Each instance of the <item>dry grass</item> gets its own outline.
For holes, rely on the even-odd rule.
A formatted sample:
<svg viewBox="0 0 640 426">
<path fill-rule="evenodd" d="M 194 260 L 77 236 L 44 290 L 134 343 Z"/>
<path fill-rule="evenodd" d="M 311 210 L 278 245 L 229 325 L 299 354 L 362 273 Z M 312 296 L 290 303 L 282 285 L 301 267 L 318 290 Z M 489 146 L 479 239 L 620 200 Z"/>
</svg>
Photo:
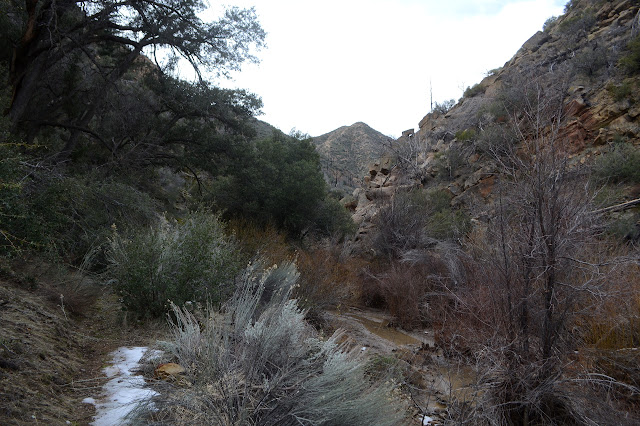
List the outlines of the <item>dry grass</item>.
<svg viewBox="0 0 640 426">
<path fill-rule="evenodd" d="M 291 261 L 295 258 L 295 252 L 287 241 L 285 234 L 279 231 L 273 226 L 260 226 L 245 220 L 236 219 L 229 222 L 228 227 L 237 240 L 243 253 L 249 258 L 258 256 L 267 263 L 272 264 L 280 264 Z"/>
<path fill-rule="evenodd" d="M 2 312 L 2 318 L 0 322 L 0 424 L 22 424 L 29 423 L 58 424 L 77 419 L 82 412 L 81 399 L 71 384 L 81 376 L 86 363 L 84 356 L 87 350 L 87 343 L 81 334 L 76 331 L 77 325 L 70 319 L 65 317 L 60 307 L 48 302 L 45 297 L 14 286 L 5 282 L 0 282 L 0 300 Z"/>
</svg>

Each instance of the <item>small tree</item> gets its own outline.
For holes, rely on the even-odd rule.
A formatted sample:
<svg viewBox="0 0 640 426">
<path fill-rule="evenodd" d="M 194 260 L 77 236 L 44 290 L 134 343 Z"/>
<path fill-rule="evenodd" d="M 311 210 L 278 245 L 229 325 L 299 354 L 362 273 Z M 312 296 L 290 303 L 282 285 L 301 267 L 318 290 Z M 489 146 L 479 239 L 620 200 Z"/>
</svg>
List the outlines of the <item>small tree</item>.
<svg viewBox="0 0 640 426">
<path fill-rule="evenodd" d="M 442 103 L 436 102 L 435 103 L 432 110 L 435 112 L 442 114 L 446 114 L 447 113 L 456 105 L 456 101 L 454 99 L 450 99 L 450 100 L 443 101 Z"/>
</svg>

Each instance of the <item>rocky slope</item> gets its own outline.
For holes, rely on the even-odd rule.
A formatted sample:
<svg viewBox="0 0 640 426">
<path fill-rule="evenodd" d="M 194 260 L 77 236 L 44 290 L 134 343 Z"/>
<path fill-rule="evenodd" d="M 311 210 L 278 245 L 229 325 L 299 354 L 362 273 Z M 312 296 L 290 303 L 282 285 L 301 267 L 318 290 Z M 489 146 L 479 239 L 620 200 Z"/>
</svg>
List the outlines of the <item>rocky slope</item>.
<svg viewBox="0 0 640 426">
<path fill-rule="evenodd" d="M 629 44 L 640 32 L 640 6 L 637 1 L 623 0 L 612 1 L 574 0 L 567 4 L 565 14 L 546 23 L 545 29 L 532 36 L 504 66 L 490 72 L 486 78 L 466 91 L 464 97 L 447 113 L 430 112 L 420 121 L 418 130 L 405 132 L 401 138 L 394 142 L 391 155 L 371 164 L 363 187 L 355 191 L 351 206 L 354 210 L 353 218 L 360 226 L 360 238 L 364 237 L 374 226 L 377 211 L 399 190 L 421 187 L 445 188 L 450 194 L 453 207 L 466 207 L 474 220 L 490 218 L 494 184 L 502 166 L 495 155 L 508 127 L 505 123 L 514 117 L 506 116 L 502 108 L 510 99 L 510 90 L 534 80 L 539 84 L 539 93 L 559 93 L 562 107 L 562 119 L 560 137 L 572 163 L 591 163 L 616 142 L 621 141 L 640 146 L 640 75 L 625 68 L 621 59 L 629 55 Z M 616 201 L 620 202 L 633 198 L 633 188 L 625 188 L 625 194 Z M 500 128 L 500 135 L 491 132 Z"/>
<path fill-rule="evenodd" d="M 360 186 L 363 174 L 367 172 L 368 165 L 383 154 L 390 145 L 391 139 L 360 121 L 350 126 L 344 126 L 323 135 L 314 137 L 313 140 L 320 155 L 324 175 L 331 188 L 341 189 L 349 193 Z"/>
</svg>

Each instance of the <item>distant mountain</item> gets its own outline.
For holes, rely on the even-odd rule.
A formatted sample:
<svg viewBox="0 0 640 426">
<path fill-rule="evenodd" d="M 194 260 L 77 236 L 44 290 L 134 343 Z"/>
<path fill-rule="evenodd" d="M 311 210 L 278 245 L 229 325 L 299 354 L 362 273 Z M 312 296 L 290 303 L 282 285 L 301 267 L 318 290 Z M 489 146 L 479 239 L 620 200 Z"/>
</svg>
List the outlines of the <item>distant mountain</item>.
<svg viewBox="0 0 640 426">
<path fill-rule="evenodd" d="M 358 122 L 350 126 L 344 126 L 323 135 L 312 138 L 320 155 L 324 175 L 331 188 L 337 188 L 349 193 L 355 188 L 360 186 L 360 181 L 367 172 L 369 164 L 381 157 L 390 145 L 392 139 L 373 129 L 365 123 Z"/>
</svg>

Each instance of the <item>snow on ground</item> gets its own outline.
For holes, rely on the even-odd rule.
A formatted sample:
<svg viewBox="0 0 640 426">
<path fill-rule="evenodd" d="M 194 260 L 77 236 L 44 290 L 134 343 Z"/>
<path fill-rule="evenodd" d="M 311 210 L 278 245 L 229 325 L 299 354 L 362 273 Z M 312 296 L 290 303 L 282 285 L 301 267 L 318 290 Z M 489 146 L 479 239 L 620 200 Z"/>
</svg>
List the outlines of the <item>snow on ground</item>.
<svg viewBox="0 0 640 426">
<path fill-rule="evenodd" d="M 136 374 L 135 370 L 140 367 L 140 361 L 149 349 L 145 347 L 122 347 L 112 353 L 113 364 L 103 370 L 106 376 L 111 379 L 103 386 L 103 395 L 95 400 L 91 398 L 87 398 L 82 402 L 96 405 L 96 415 L 92 424 L 96 426 L 106 426 L 119 425 L 124 423 L 127 415 L 139 404 L 153 397 L 157 392 L 145 388 L 145 382 L 143 376 Z M 157 355 L 153 352 L 146 355 Z"/>
</svg>

